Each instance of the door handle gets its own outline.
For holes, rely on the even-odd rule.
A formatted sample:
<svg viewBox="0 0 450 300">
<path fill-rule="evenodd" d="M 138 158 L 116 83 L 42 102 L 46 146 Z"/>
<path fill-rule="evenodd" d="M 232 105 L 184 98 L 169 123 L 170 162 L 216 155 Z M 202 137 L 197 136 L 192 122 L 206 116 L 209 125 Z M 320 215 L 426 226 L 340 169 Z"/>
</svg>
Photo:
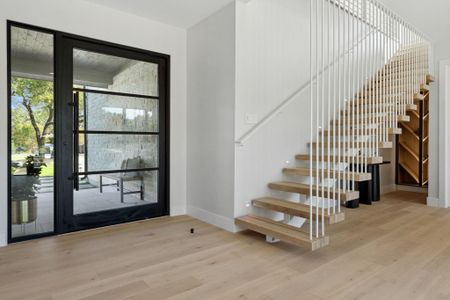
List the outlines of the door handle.
<svg viewBox="0 0 450 300">
<path fill-rule="evenodd" d="M 73 152 L 73 174 L 72 179 L 74 183 L 74 189 L 79 192 L 79 178 L 78 174 L 79 162 L 79 92 L 75 92 L 73 95 L 73 120 L 74 124 L 73 133 L 74 140 L 73 143 L 74 147 Z"/>
</svg>

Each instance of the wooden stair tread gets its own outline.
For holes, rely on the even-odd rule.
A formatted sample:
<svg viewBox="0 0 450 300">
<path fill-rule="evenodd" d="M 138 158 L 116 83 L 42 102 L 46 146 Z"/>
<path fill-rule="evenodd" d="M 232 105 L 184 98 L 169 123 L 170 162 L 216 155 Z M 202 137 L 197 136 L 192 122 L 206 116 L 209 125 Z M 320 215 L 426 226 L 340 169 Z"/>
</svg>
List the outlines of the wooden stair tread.
<svg viewBox="0 0 450 300">
<path fill-rule="evenodd" d="M 252 201 L 252 205 L 256 207 L 279 212 L 288 214 L 288 215 L 301 217 L 307 219 L 311 219 L 311 214 L 314 220 L 317 214 L 316 213 L 316 207 L 313 207 L 312 211 L 310 211 L 311 207 L 306 204 L 270 197 L 262 197 L 264 198 L 259 198 Z M 345 220 L 345 214 L 342 212 L 334 214 L 328 215 L 326 212 L 324 215 L 324 219 L 330 224 L 334 224 Z M 322 215 L 322 211 L 320 208 L 318 211 L 318 216 L 321 217 Z"/>
<path fill-rule="evenodd" d="M 367 181 L 371 180 L 371 173 L 363 173 L 347 171 L 336 171 L 325 169 L 323 169 L 324 177 L 327 178 L 332 178 L 335 176 L 336 180 L 339 175 L 341 179 L 344 177 L 354 179 L 354 181 L 359 182 Z M 283 173 L 287 175 L 310 176 L 310 168 L 304 168 L 298 167 L 296 168 L 284 168 Z M 314 177 L 318 176 L 315 168 L 313 168 L 312 176 Z M 322 169 L 319 170 L 319 177 L 323 176 L 322 175 Z"/>
<path fill-rule="evenodd" d="M 323 142 L 316 142 L 307 144 L 311 147 L 314 147 L 312 148 L 323 147 L 329 148 L 327 147 L 334 148 L 338 147 L 343 148 L 348 148 L 361 146 L 368 143 L 352 141 L 349 141 L 345 142 L 338 142 L 334 143 L 332 142 L 328 144 L 327 142 L 321 143 Z M 378 142 L 377 147 L 381 149 L 389 149 L 393 147 L 393 143 L 391 142 Z"/>
<path fill-rule="evenodd" d="M 360 135 L 377 135 L 384 134 L 380 131 L 383 129 L 379 128 L 377 129 L 347 129 L 345 133 L 343 129 L 340 132 L 340 136 L 352 136 L 353 134 Z M 401 134 L 403 129 L 399 128 L 387 128 L 388 132 L 388 134 L 393 135 Z M 339 133 L 336 129 L 334 132 L 331 128 L 331 130 L 326 130 L 319 132 L 321 133 L 318 134 L 327 136 L 329 135 L 333 137 L 334 133 L 339 134 Z"/>
<path fill-rule="evenodd" d="M 336 124 L 336 125 L 343 124 L 353 123 L 358 124 L 364 124 L 379 123 L 383 121 L 383 120 L 387 122 L 389 121 L 390 117 L 388 116 L 381 116 L 377 117 L 375 116 L 373 117 L 367 117 L 351 118 L 353 117 L 342 118 L 338 120 L 331 121 L 331 125 Z M 410 122 L 410 116 L 406 115 L 397 115 L 397 118 L 398 122 Z"/>
<path fill-rule="evenodd" d="M 319 157 L 315 156 L 311 156 L 308 154 L 300 154 L 296 155 L 296 160 L 306 161 L 310 161 L 311 157 L 313 161 L 323 161 L 321 160 L 328 161 L 328 157 L 332 162 L 334 158 L 338 162 L 345 162 L 350 159 L 350 160 L 353 158 L 346 156 L 328 156 L 326 155 L 322 158 L 320 155 Z M 383 163 L 383 158 L 381 157 L 367 157 L 367 163 L 370 164 L 379 164 Z M 356 161 L 356 156 L 355 159 Z"/>
<path fill-rule="evenodd" d="M 347 116 L 355 114 L 359 111 L 360 117 L 361 118 L 372 118 L 374 117 L 361 116 L 363 113 L 364 115 L 371 114 L 386 114 L 388 113 L 381 108 L 374 108 L 366 109 L 365 107 L 361 106 L 356 106 L 355 104 L 356 109 L 353 112 L 351 107 L 347 107 L 347 109 L 341 111 L 341 116 Z M 417 105 L 411 104 L 406 107 L 405 111 L 417 110 Z M 392 105 L 382 105 L 385 106 L 394 106 Z"/>
<path fill-rule="evenodd" d="M 363 110 L 363 112 L 365 108 L 365 112 L 376 112 L 378 111 L 377 110 L 373 108 L 385 107 L 389 107 L 397 105 L 401 105 L 399 104 L 394 104 L 386 102 L 383 102 L 378 104 L 374 103 L 364 104 L 356 103 L 352 106 L 356 106 Z M 416 111 L 418 108 L 416 104 L 407 104 L 405 105 L 406 111 Z M 352 113 L 347 110 L 351 109 L 352 105 L 353 104 L 349 103 L 346 110 L 341 111 L 341 114 L 349 114 Z M 378 112 L 382 112 L 379 108 Z M 367 109 L 368 106 L 371 109 Z"/>
<path fill-rule="evenodd" d="M 360 96 L 356 99 L 351 100 L 351 103 L 358 104 L 363 104 L 368 102 L 370 103 L 374 101 L 374 98 L 367 97 L 361 98 L 361 96 Z M 414 93 L 413 100 L 416 101 L 421 101 L 425 98 L 423 94 L 416 93 L 415 95 Z M 399 96 L 395 94 L 384 94 L 382 95 L 378 95 L 378 97 L 393 96 Z M 388 105 L 389 101 L 385 99 L 381 101 L 378 101 L 378 103 L 387 103 Z M 393 99 L 394 102 L 399 100 L 397 99 Z M 396 104 L 400 104 L 402 103 L 398 103 Z"/>
<path fill-rule="evenodd" d="M 313 251 L 328 245 L 329 239 L 327 236 L 318 238 L 313 237 L 313 239 L 311 240 L 308 233 L 301 232 L 296 228 L 285 224 L 281 224 L 272 220 L 265 218 L 252 215 L 247 215 L 235 219 L 235 224 L 247 229 L 263 234 L 268 235 L 286 242 L 296 245 L 304 247 L 308 247 Z"/>
<path fill-rule="evenodd" d="M 420 87 L 421 90 L 427 92 L 430 90 L 430 86 L 427 84 L 421 84 Z"/>
<path fill-rule="evenodd" d="M 287 192 L 296 193 L 306 195 L 310 194 L 310 184 L 304 184 L 293 182 L 280 181 L 282 182 L 273 182 L 268 184 L 269 188 L 276 190 Z M 323 187 L 323 197 L 329 198 L 337 200 L 339 197 L 341 201 L 349 201 L 359 199 L 359 191 L 345 191 L 336 188 L 333 194 L 333 188 L 330 188 L 330 192 L 328 194 L 328 187 Z M 322 187 L 318 192 L 314 187 L 311 194 L 314 196 L 322 196 Z"/>
</svg>

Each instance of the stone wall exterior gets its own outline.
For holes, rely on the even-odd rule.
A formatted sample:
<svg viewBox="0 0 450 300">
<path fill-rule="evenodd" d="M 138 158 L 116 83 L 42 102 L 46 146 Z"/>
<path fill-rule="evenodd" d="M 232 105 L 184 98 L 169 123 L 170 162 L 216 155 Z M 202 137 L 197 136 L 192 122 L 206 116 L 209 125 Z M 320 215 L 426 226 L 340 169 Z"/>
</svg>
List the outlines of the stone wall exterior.
<svg viewBox="0 0 450 300">
<path fill-rule="evenodd" d="M 142 98 L 136 98 L 108 95 L 93 93 L 85 94 L 86 112 L 85 125 L 88 130 L 113 131 L 151 132 L 158 132 L 158 100 Z M 140 157 L 142 158 L 143 167 L 149 168 L 158 167 L 158 135 L 109 135 L 94 134 L 86 137 L 87 149 L 87 163 L 89 171 L 121 169 L 123 163 L 126 159 Z M 158 96 L 158 65 L 144 62 L 138 62 L 129 65 L 113 78 L 113 83 L 107 88 L 112 91 L 135 94 Z M 147 201 L 156 202 L 157 177 L 153 172 L 145 173 L 145 196 Z M 125 188 L 132 190 L 138 189 L 139 182 L 127 182 Z M 98 176 L 89 176 L 90 184 L 98 184 Z"/>
</svg>

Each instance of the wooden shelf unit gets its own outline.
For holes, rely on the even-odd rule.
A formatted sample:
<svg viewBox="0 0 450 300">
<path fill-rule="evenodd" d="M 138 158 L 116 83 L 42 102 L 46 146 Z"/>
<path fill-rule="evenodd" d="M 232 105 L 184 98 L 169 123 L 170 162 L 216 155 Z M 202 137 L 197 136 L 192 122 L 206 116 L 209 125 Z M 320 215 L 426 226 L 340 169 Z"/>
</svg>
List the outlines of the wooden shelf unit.
<svg viewBox="0 0 450 300">
<path fill-rule="evenodd" d="M 429 94 L 428 90 L 422 89 L 423 98 L 414 100 L 419 111 L 408 111 L 407 113 L 410 117 L 410 123 L 401 122 L 399 126 L 403 129 L 403 134 L 396 137 L 396 184 L 413 186 L 426 187 L 428 183 L 428 160 L 429 154 L 428 150 L 429 132 Z"/>
</svg>

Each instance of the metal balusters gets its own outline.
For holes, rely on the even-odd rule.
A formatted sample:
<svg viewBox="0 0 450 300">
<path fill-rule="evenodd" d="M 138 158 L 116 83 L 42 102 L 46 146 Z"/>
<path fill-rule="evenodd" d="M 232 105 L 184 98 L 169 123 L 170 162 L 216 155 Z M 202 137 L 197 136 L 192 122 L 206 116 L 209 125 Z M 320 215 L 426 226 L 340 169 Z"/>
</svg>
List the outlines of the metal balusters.
<svg viewBox="0 0 450 300">
<path fill-rule="evenodd" d="M 338 88 L 339 110 L 344 106 L 344 112 L 346 108 L 345 103 L 343 103 L 344 98 L 342 94 L 341 83 L 341 49 L 341 44 L 344 45 L 344 40 L 341 41 L 341 30 L 344 30 L 344 27 L 341 28 L 341 22 L 343 22 L 342 15 L 342 10 L 339 4 L 338 11 L 338 27 L 337 25 L 338 33 L 338 67 L 337 74 L 338 72 L 337 80 Z M 337 153 L 339 170 L 337 183 L 339 190 L 341 187 L 341 174 L 340 169 L 343 164 L 343 160 L 341 156 L 341 147 L 338 147 Z M 341 142 L 341 122 L 342 118 L 340 112 L 338 115 L 338 124 L 337 128 L 338 134 L 338 141 Z M 338 212 L 341 213 L 341 194 L 339 191 L 337 202 Z M 333 155 L 336 156 L 336 154 L 334 151 Z M 345 136 L 345 130 L 344 133 Z"/>
<path fill-rule="evenodd" d="M 317 70 L 315 69 L 313 64 L 314 48 L 314 40 L 316 36 L 313 30 L 313 11 L 314 11 L 313 7 L 315 0 L 310 0 L 310 61 L 310 109 L 310 141 L 313 142 L 313 129 L 314 131 L 313 123 L 314 101 L 314 83 L 318 83 L 315 81 L 313 81 L 313 74 L 317 74 Z M 313 193 L 313 149 L 311 146 L 309 149 L 309 196 L 310 201 L 309 206 L 310 224 L 309 229 L 310 241 L 313 237 L 313 225 L 312 227 L 313 219 L 313 207 L 312 203 Z"/>
<path fill-rule="evenodd" d="M 326 25 L 327 33 L 327 61 L 326 65 L 331 67 L 328 70 L 328 79 L 327 83 L 328 88 L 327 99 L 327 121 L 331 120 L 331 69 L 332 69 L 330 64 L 332 61 L 330 58 L 332 49 L 330 43 L 331 43 L 330 34 L 331 29 L 330 22 L 330 10 L 332 3 L 328 2 L 331 0 L 326 0 L 327 8 L 327 27 Z M 327 187 L 327 194 L 326 198 L 327 210 L 327 215 L 330 215 L 330 190 L 331 190 L 329 182 L 331 177 L 330 176 L 330 155 L 327 155 L 326 163 L 327 171 L 326 177 Z M 327 153 L 330 153 L 331 132 L 329 130 L 327 133 Z M 324 133 L 325 128 L 322 129 L 322 134 L 326 134 Z"/>
</svg>

